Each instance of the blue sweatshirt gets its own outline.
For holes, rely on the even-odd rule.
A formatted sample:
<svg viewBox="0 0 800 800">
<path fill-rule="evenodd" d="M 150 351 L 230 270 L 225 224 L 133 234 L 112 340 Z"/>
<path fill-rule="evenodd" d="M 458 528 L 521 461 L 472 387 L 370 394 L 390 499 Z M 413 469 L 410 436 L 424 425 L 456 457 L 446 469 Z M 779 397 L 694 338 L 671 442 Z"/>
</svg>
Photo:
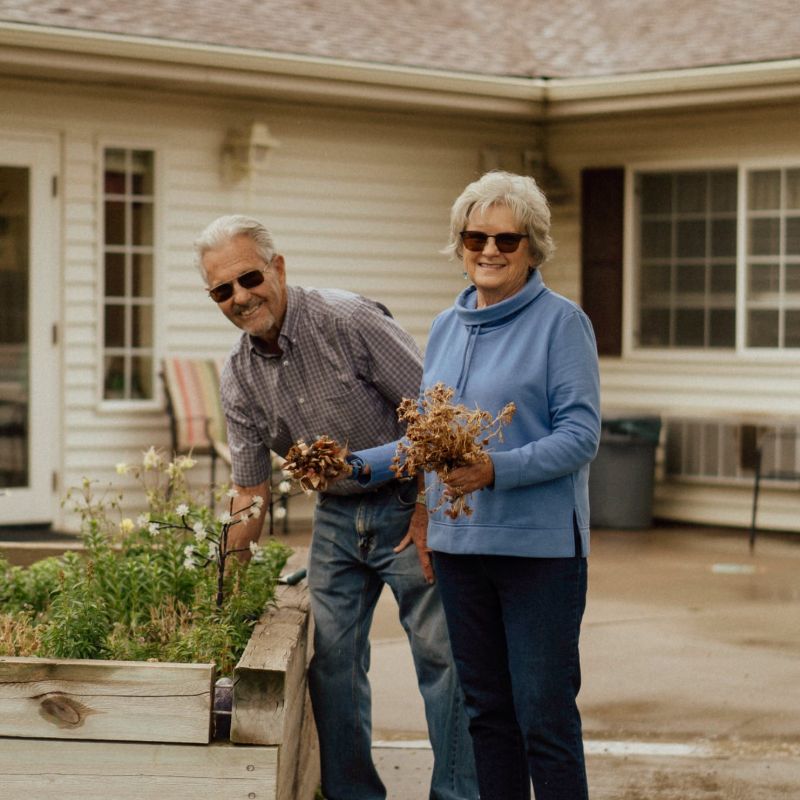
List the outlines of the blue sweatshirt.
<svg viewBox="0 0 800 800">
<path fill-rule="evenodd" d="M 600 439 L 600 409 L 598 363 L 594 335 L 589 319 L 576 304 L 546 288 L 537 269 L 520 292 L 496 304 L 477 310 L 475 286 L 467 288 L 457 299 L 455 305 L 437 317 L 432 326 L 425 358 L 422 391 L 440 381 L 456 390 L 453 402 L 498 414 L 507 403 L 514 401 L 517 410 L 511 423 L 503 427 L 503 442 L 493 437 L 488 448 L 495 470 L 494 486 L 469 495 L 468 502 L 475 512 L 452 519 L 444 515 L 445 505 L 429 514 L 428 544 L 433 550 L 462 554 L 473 553 L 541 557 L 567 557 L 575 554 L 573 519 L 578 524 L 583 556 L 589 552 L 588 473 Z M 373 484 L 390 477 L 389 467 L 395 443 L 357 453 L 371 466 Z M 425 475 L 429 510 L 437 505 L 444 489 L 436 473 Z"/>
</svg>

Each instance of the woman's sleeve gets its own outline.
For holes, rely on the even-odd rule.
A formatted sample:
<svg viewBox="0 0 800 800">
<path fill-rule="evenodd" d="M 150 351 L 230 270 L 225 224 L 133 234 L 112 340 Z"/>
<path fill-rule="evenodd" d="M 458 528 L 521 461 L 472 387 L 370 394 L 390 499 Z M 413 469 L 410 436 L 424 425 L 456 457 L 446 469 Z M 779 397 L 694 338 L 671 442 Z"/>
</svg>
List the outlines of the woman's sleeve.
<svg viewBox="0 0 800 800">
<path fill-rule="evenodd" d="M 396 477 L 396 473 L 390 469 L 394 459 L 398 442 L 396 441 L 354 452 L 352 455 L 359 457 L 370 467 L 369 479 L 361 483 L 371 486 L 383 483 Z"/>
<path fill-rule="evenodd" d="M 509 489 L 550 480 L 575 472 L 595 457 L 599 443 L 601 424 L 598 358 L 593 330 L 587 316 L 578 310 L 561 319 L 552 329 L 547 351 L 547 398 L 550 421 L 550 434 L 515 449 L 491 452 L 495 473 L 494 487 L 498 489 Z"/>
</svg>

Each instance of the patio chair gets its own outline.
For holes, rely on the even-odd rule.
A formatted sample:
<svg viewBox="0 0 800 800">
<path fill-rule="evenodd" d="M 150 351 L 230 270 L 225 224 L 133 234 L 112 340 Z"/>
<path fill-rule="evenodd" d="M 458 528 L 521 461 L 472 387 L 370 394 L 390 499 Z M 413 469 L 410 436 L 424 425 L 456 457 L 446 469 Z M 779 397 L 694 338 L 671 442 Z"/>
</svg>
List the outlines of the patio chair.
<svg viewBox="0 0 800 800">
<path fill-rule="evenodd" d="M 768 428 L 748 424 L 740 426 L 740 465 L 743 469 L 752 470 L 754 475 L 751 522 L 749 536 L 750 552 L 754 550 L 757 532 L 757 513 L 760 496 L 761 482 L 765 480 L 796 482 L 800 481 L 800 469 L 778 467 L 765 469 L 765 453 L 772 453 L 784 443 L 790 443 L 794 449 L 800 438 L 800 429 L 784 427 Z M 792 463 L 798 464 L 796 456 Z M 776 460 L 773 454 L 772 463 Z"/>
<path fill-rule="evenodd" d="M 217 463 L 220 458 L 226 463 L 231 463 L 227 447 L 224 420 L 219 394 L 218 368 L 214 359 L 197 359 L 185 357 L 172 357 L 163 359 L 161 374 L 166 394 L 173 453 L 189 453 L 210 458 L 210 481 L 213 506 L 213 492 L 216 485 Z"/>
<path fill-rule="evenodd" d="M 186 357 L 163 358 L 161 374 L 166 393 L 173 452 L 210 456 L 210 506 L 214 507 L 214 493 L 217 483 L 217 468 L 220 461 L 230 467 L 231 461 L 223 410 L 221 404 L 219 386 L 220 363 L 213 359 L 202 359 Z M 283 534 L 288 533 L 288 501 L 293 492 L 281 469 L 283 458 L 271 453 L 271 488 L 268 508 L 269 534 L 273 535 L 276 521 L 282 519 Z"/>
</svg>

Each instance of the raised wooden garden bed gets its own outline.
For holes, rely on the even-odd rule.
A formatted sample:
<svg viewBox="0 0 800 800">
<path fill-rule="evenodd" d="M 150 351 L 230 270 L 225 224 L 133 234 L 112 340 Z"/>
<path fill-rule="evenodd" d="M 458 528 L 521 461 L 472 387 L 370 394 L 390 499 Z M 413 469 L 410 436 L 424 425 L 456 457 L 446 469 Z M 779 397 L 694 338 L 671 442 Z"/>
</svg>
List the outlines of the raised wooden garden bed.
<svg viewBox="0 0 800 800">
<path fill-rule="evenodd" d="M 213 665 L 69 660 L 0 657 L 0 798 L 30 798 L 34 800 L 87 800 L 91 797 L 118 800 L 312 800 L 319 782 L 318 747 L 306 686 L 310 620 L 307 588 L 304 584 L 277 587 L 276 605 L 263 614 L 234 673 L 230 741 L 212 740 Z M 286 567 L 288 571 L 305 563 L 307 553 L 299 548 Z"/>
</svg>

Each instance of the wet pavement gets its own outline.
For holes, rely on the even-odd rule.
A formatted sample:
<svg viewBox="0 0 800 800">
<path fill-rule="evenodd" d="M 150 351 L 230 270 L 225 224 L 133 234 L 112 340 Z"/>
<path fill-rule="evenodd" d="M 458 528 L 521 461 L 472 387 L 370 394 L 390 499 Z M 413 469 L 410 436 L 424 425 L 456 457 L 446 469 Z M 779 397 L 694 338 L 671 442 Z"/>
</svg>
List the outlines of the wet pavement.
<svg viewBox="0 0 800 800">
<path fill-rule="evenodd" d="M 761 800 L 800 797 L 800 536 L 761 534 L 751 557 L 745 531 L 662 525 L 647 531 L 593 531 L 587 609 L 582 632 L 583 687 L 578 701 L 583 716 L 591 799 L 595 800 Z M 391 800 L 424 800 L 428 795 L 431 761 L 421 701 L 416 686 L 409 649 L 391 595 L 385 591 L 377 607 L 372 633 L 374 755 Z M 291 544 L 308 544 L 308 534 L 294 532 L 285 539 Z M 50 543 L 39 543 L 43 556 Z"/>
<path fill-rule="evenodd" d="M 680 526 L 640 531 L 594 530 L 590 560 L 588 605 L 582 631 L 583 687 L 578 701 L 583 717 L 591 798 L 595 800 L 757 800 L 800 797 L 800 537 L 760 535 L 753 557 L 748 550 L 746 532 Z M 425 728 L 421 702 L 416 693 L 410 657 L 390 596 L 382 596 L 373 631 L 374 720 L 377 764 L 395 800 L 424 799 L 431 765 L 430 751 L 419 749 Z"/>
</svg>

